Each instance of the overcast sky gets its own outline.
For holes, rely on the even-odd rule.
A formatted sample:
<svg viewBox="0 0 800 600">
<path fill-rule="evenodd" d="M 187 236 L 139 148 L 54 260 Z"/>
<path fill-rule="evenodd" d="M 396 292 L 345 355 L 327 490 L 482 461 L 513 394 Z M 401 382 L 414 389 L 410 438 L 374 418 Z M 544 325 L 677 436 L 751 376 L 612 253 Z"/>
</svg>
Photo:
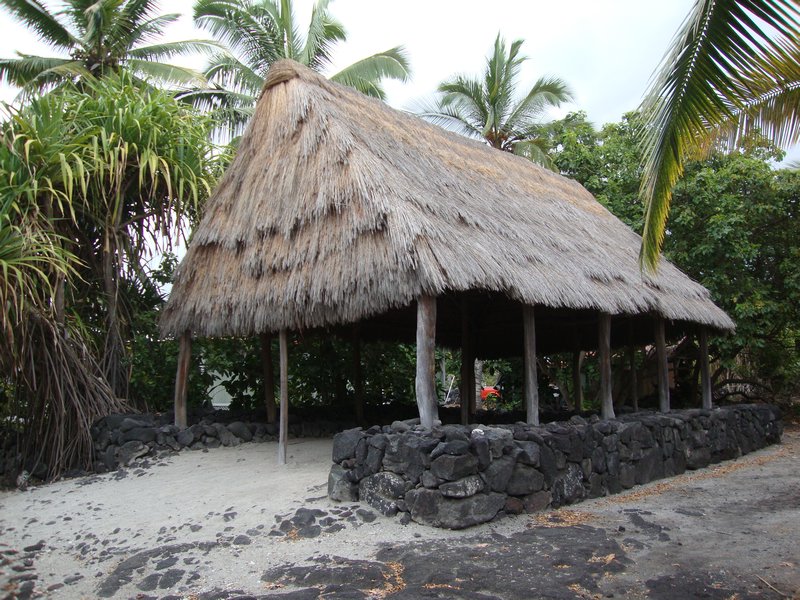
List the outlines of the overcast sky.
<svg viewBox="0 0 800 600">
<path fill-rule="evenodd" d="M 551 116 L 558 117 L 572 110 L 585 110 L 596 125 L 619 120 L 624 113 L 638 106 L 653 74 L 675 33 L 693 5 L 693 0 L 336 0 L 330 4 L 331 13 L 345 25 L 349 39 L 335 48 L 334 71 L 361 58 L 397 45 L 404 45 L 412 62 L 412 80 L 407 83 L 387 82 L 388 103 L 397 108 L 410 108 L 416 100 L 429 97 L 441 81 L 456 73 L 479 74 L 498 31 L 508 40 L 524 38 L 523 53 L 530 58 L 523 70 L 521 82 L 530 86 L 541 75 L 555 75 L 566 81 L 574 92 L 575 102 Z M 15 51 L 51 54 L 34 36 L 0 10 L 0 57 L 12 57 Z M 176 40 L 209 36 L 193 29 L 190 16 L 192 0 L 161 2 L 163 12 L 181 12 L 185 17 L 168 31 L 167 39 Z M 294 0 L 298 22 L 306 26 L 313 0 Z M 203 62 L 201 57 L 175 60 L 201 70 Z M 1 87 L 0 99 L 11 100 L 15 94 L 9 87 Z"/>
</svg>

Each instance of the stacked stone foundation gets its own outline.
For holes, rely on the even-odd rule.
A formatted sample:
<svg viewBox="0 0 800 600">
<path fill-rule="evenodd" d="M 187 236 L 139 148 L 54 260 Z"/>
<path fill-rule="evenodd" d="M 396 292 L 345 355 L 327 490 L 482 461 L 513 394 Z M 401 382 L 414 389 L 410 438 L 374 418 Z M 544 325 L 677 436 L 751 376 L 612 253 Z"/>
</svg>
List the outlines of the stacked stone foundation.
<svg viewBox="0 0 800 600">
<path fill-rule="evenodd" d="M 334 436 L 332 464 L 327 494 L 335 501 L 363 501 L 387 516 L 397 515 L 430 526 L 458 529 L 480 524 L 510 513 L 535 512 L 623 491 L 639 485 L 734 458 L 781 441 L 782 425 L 778 408 L 768 405 L 740 405 L 709 410 L 688 410 L 659 413 L 639 413 L 607 421 L 574 417 L 569 421 L 536 426 L 519 423 L 511 425 L 447 425 L 426 429 L 411 421 L 394 422 L 391 426 L 350 429 Z"/>
</svg>

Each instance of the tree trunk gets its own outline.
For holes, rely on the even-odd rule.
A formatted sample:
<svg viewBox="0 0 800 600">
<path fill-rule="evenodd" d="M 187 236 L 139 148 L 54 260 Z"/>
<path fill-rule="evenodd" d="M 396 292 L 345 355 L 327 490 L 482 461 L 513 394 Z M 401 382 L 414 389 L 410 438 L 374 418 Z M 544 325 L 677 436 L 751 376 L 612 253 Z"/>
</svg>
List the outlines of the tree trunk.
<svg viewBox="0 0 800 600">
<path fill-rule="evenodd" d="M 191 339 L 190 332 L 186 331 L 179 339 L 179 352 L 175 386 L 174 403 L 174 420 L 175 424 L 178 428 L 183 429 L 187 427 L 187 406 L 189 369 L 191 361 Z"/>
<path fill-rule="evenodd" d="M 469 410 L 471 415 L 475 414 L 476 410 L 484 408 L 481 395 L 483 387 L 483 360 L 475 359 L 473 366 L 473 374 L 474 380 L 473 393 L 469 395 Z M 473 339 L 473 357 L 474 355 L 474 337 Z"/>
<path fill-rule="evenodd" d="M 417 402 L 422 426 L 431 429 L 438 418 L 438 408 L 435 384 L 435 339 L 436 317 L 436 298 L 431 296 L 420 296 L 417 301 L 416 359 L 416 378 L 415 385 Z"/>
<path fill-rule="evenodd" d="M 117 251 L 113 238 L 107 227 L 102 253 L 104 291 L 107 303 L 106 324 L 106 337 L 103 358 L 103 371 L 110 386 L 117 397 L 127 397 L 127 378 L 122 367 L 125 350 L 123 341 L 119 316 L 119 293 L 117 265 L 116 261 Z"/>
<path fill-rule="evenodd" d="M 279 358 L 280 380 L 280 412 L 279 433 L 278 462 L 281 466 L 286 464 L 288 440 L 288 350 L 287 333 L 285 329 L 279 331 Z"/>
<path fill-rule="evenodd" d="M 599 317 L 599 338 L 598 342 L 599 348 L 600 388 L 601 410 L 601 417 L 604 419 L 611 419 L 615 418 L 613 403 L 612 386 L 611 359 L 610 337 L 611 329 L 611 315 L 602 312 Z"/>
<path fill-rule="evenodd" d="M 534 306 L 524 305 L 523 310 L 523 331 L 524 389 L 526 416 L 526 423 L 539 426 L 539 403 L 536 358 L 536 344 L 534 310 Z"/>
<path fill-rule="evenodd" d="M 268 423 L 275 423 L 277 419 L 277 407 L 275 402 L 274 375 L 274 368 L 272 354 L 272 335 L 265 333 L 260 335 L 260 343 L 264 383 L 264 398 Z"/>
</svg>

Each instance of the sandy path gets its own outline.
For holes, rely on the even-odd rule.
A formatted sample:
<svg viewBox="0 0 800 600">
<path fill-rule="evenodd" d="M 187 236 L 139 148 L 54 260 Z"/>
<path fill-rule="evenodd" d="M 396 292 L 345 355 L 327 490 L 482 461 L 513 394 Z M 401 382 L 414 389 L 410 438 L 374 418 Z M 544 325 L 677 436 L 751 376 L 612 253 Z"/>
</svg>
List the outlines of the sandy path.
<svg viewBox="0 0 800 600">
<path fill-rule="evenodd" d="M 239 594 L 273 598 L 291 592 L 291 598 L 415 598 L 422 594 L 445 598 L 518 598 L 522 590 L 538 590 L 549 597 L 601 597 L 610 593 L 632 597 L 679 597 L 704 588 L 706 597 L 781 597 L 768 586 L 790 596 L 800 590 L 800 477 L 797 470 L 800 435 L 788 432 L 782 445 L 762 450 L 742 459 L 545 515 L 512 517 L 463 532 L 441 531 L 378 516 L 367 507 L 335 505 L 325 497 L 331 445 L 329 440 L 292 440 L 287 467 L 277 467 L 275 443 L 250 444 L 204 452 L 184 452 L 151 467 L 61 482 L 25 491 L 0 493 L 0 587 L 13 597 L 92 598 L 231 598 Z M 465 571 L 463 556 L 485 556 Z M 275 535 L 281 524 L 288 535 Z M 310 518 L 304 508 L 319 511 Z"/>
</svg>

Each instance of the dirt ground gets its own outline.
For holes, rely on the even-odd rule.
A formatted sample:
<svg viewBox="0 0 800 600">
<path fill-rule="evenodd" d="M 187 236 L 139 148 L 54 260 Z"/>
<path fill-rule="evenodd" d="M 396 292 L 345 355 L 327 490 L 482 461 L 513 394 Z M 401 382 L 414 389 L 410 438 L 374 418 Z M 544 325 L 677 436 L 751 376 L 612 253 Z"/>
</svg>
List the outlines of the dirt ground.
<svg viewBox="0 0 800 600">
<path fill-rule="evenodd" d="M 557 511 L 512 517 L 460 532 L 437 530 L 379 515 L 365 505 L 332 503 L 325 496 L 331 441 L 292 440 L 287 467 L 276 466 L 276 444 L 249 444 L 203 452 L 185 452 L 148 467 L 60 482 L 24 491 L 0 493 L 0 597 L 186 599 L 278 598 L 288 600 L 319 598 L 468 598 L 672 598 L 800 598 L 800 431 L 787 431 L 783 443 L 726 463 Z"/>
</svg>

